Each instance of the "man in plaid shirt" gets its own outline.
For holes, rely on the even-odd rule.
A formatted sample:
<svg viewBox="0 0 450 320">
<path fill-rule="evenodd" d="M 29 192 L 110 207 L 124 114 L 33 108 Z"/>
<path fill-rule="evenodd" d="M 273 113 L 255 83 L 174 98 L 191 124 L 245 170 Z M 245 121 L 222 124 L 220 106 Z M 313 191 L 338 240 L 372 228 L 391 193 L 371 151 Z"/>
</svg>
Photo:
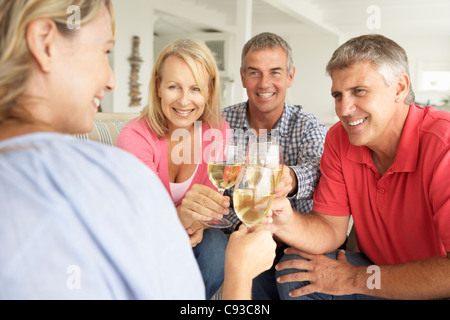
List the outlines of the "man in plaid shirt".
<svg viewBox="0 0 450 320">
<path fill-rule="evenodd" d="M 300 105 L 291 105 L 285 102 L 287 89 L 292 85 L 295 73 L 290 46 L 283 38 L 271 33 L 262 33 L 250 39 L 244 47 L 242 52 L 241 71 L 241 79 L 244 87 L 247 91 L 248 101 L 225 108 L 223 114 L 225 119 L 232 128 L 247 130 L 253 129 L 257 132 L 264 130 L 269 133 L 273 129 L 278 129 L 283 152 L 284 167 L 282 179 L 276 191 L 276 195 L 287 196 L 293 208 L 300 212 L 306 213 L 312 210 L 312 197 L 320 176 L 320 161 L 323 149 L 327 128 L 316 116 L 308 113 Z M 274 272 L 273 268 L 257 277 L 253 284 L 253 299 L 276 299 L 278 296 L 275 285 Z M 234 224 L 226 231 L 233 231 L 240 221 L 233 209 L 231 201 L 230 214 L 226 217 Z M 232 198 L 233 187 L 224 193 Z"/>
<path fill-rule="evenodd" d="M 327 128 L 315 115 L 306 112 L 300 105 L 291 105 L 285 102 L 286 91 L 291 85 L 294 79 L 295 69 L 293 65 L 291 47 L 280 37 L 271 33 L 263 33 L 254 37 L 245 45 L 242 55 L 241 75 L 243 86 L 247 89 L 248 101 L 224 108 L 223 116 L 232 128 L 248 130 L 253 129 L 257 131 L 266 130 L 269 134 L 274 128 L 278 130 L 283 151 L 284 168 L 282 180 L 278 189 L 283 188 L 291 202 L 293 208 L 300 212 L 306 213 L 312 210 L 312 197 L 320 175 L 320 170 L 319 166 Z M 233 231 L 240 221 L 231 207 L 230 213 L 227 217 L 233 224 L 229 231 Z M 226 194 L 231 197 L 233 189 L 229 189 Z"/>
</svg>

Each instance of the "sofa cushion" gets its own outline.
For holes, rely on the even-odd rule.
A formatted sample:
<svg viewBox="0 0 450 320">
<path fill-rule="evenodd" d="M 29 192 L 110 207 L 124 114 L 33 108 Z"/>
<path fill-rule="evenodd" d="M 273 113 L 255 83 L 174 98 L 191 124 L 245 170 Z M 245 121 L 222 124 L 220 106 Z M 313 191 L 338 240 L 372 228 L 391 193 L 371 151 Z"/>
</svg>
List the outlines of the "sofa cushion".
<svg viewBox="0 0 450 320">
<path fill-rule="evenodd" d="M 105 113 L 97 113 L 94 118 L 94 126 L 93 130 L 89 133 L 85 134 L 76 134 L 75 137 L 81 140 L 88 140 L 97 141 L 107 145 L 115 146 L 118 136 L 120 132 L 128 121 L 139 116 L 139 113 Z"/>
</svg>

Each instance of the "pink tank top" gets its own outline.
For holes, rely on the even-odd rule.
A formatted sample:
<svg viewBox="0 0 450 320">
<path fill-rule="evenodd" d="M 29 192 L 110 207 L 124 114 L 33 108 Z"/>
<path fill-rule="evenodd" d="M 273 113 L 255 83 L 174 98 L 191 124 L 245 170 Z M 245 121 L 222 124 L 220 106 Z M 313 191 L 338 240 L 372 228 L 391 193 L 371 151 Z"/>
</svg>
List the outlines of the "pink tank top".
<svg viewBox="0 0 450 320">
<path fill-rule="evenodd" d="M 197 164 L 195 171 L 189 179 L 183 182 L 179 183 L 170 183 L 170 190 L 172 195 L 172 199 L 174 203 L 177 203 L 185 194 L 188 191 L 192 181 L 197 171 L 199 165 Z M 199 131 L 199 135 L 197 135 L 201 138 L 199 140 L 201 146 L 202 129 L 200 125 Z"/>
<path fill-rule="evenodd" d="M 173 202 L 176 203 L 183 197 L 188 190 L 191 183 L 196 173 L 198 168 L 198 163 L 197 166 L 194 172 L 191 177 L 187 180 L 183 182 L 179 183 L 170 183 L 170 188 L 172 196 Z"/>
</svg>

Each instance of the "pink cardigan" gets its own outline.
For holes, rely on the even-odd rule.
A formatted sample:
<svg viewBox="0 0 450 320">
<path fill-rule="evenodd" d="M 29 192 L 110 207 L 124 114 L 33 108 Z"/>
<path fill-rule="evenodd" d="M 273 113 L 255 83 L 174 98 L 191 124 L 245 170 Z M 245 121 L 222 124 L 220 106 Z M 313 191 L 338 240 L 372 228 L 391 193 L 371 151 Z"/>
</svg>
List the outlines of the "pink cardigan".
<svg viewBox="0 0 450 320">
<path fill-rule="evenodd" d="M 159 138 L 152 132 L 145 120 L 136 118 L 128 122 L 119 135 L 117 141 L 117 146 L 133 154 L 147 165 L 153 171 L 157 174 L 172 198 L 168 170 L 168 151 L 167 142 L 165 137 Z M 199 165 L 188 189 L 189 189 L 195 184 L 203 184 L 217 190 L 208 178 L 207 169 L 207 164 L 203 159 L 203 152 L 210 142 L 210 137 L 205 142 L 205 134 L 210 128 L 209 124 L 202 122 L 202 156 Z M 220 131 L 225 138 L 225 130 L 229 129 L 228 123 L 223 121 Z M 175 204 L 175 206 L 179 206 L 184 196 Z"/>
</svg>

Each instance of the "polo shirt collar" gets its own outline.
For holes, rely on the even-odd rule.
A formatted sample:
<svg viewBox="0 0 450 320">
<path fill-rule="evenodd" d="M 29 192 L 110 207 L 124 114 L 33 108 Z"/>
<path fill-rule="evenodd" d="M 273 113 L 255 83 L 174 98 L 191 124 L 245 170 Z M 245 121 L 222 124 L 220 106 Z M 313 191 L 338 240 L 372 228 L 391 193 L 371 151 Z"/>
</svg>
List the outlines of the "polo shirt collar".
<svg viewBox="0 0 450 320">
<path fill-rule="evenodd" d="M 394 171 L 412 172 L 416 170 L 419 153 L 419 138 L 420 125 L 423 119 L 424 111 L 422 107 L 414 104 L 410 105 L 408 115 L 405 124 L 395 160 L 393 166 Z"/>
<path fill-rule="evenodd" d="M 417 105 L 414 104 L 410 105 L 408 115 L 403 130 L 396 156 L 396 157 L 389 171 L 394 172 L 414 172 L 416 169 L 419 150 L 419 130 L 423 115 L 423 108 Z M 350 160 L 359 163 L 366 164 L 370 167 L 375 166 L 372 158 L 370 148 L 363 146 L 355 146 L 349 143 L 349 148 L 346 157 Z"/>
</svg>

